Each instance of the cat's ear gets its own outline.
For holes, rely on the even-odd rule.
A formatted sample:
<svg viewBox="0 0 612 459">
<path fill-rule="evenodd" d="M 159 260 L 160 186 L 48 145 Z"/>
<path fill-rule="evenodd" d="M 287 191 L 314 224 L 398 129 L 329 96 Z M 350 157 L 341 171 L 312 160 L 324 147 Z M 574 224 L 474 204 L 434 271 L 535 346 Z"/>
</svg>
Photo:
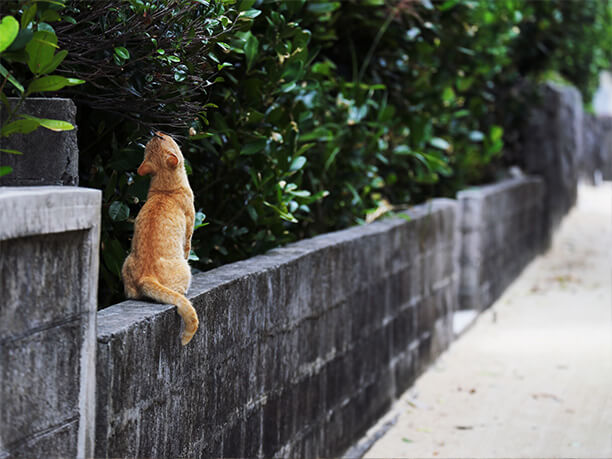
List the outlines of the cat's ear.
<svg viewBox="0 0 612 459">
<path fill-rule="evenodd" d="M 154 171 L 153 166 L 149 161 L 143 161 L 142 163 L 137 170 L 138 175 L 142 176 L 150 174 Z"/>
<path fill-rule="evenodd" d="M 168 152 L 166 156 L 166 165 L 170 168 L 176 168 L 179 162 L 179 160 L 178 155 L 172 152 Z"/>
</svg>

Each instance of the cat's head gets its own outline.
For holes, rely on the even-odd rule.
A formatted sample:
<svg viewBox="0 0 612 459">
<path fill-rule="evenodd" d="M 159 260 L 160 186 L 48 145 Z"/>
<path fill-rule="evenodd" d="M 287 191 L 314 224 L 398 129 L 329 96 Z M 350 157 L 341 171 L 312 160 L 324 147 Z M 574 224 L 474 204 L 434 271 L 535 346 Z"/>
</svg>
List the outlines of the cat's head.
<svg viewBox="0 0 612 459">
<path fill-rule="evenodd" d="M 180 167 L 183 167 L 184 159 L 179 147 L 169 134 L 162 133 L 158 131 L 154 135 L 152 139 L 148 142 L 145 148 L 145 156 L 143 161 L 136 172 L 142 176 L 149 174 L 155 175 L 162 170 L 175 170 Z"/>
</svg>

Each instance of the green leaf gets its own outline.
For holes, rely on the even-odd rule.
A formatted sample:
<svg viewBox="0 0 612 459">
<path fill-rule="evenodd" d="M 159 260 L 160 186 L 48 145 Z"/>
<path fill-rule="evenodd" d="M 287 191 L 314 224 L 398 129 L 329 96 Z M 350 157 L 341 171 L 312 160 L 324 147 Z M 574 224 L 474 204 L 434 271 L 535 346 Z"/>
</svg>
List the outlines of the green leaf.
<svg viewBox="0 0 612 459">
<path fill-rule="evenodd" d="M 244 18 L 253 19 L 261 14 L 261 11 L 256 9 L 249 9 L 251 10 L 244 11 L 240 13 L 240 18 Z"/>
<path fill-rule="evenodd" d="M 23 29 L 25 28 L 31 23 L 35 16 L 37 9 L 37 5 L 38 4 L 34 3 L 28 9 L 23 12 L 21 19 L 21 28 Z"/>
<path fill-rule="evenodd" d="M 22 155 L 24 154 L 20 151 L 12 149 L 6 149 L 0 148 L 0 151 L 3 152 L 10 154 L 18 155 Z"/>
<path fill-rule="evenodd" d="M 203 212 L 199 211 L 195 213 L 194 224 L 194 230 L 196 230 L 201 227 L 206 226 L 210 223 L 203 221 L 206 219 L 206 215 Z"/>
<path fill-rule="evenodd" d="M 502 127 L 497 125 L 493 125 L 491 128 L 489 136 L 492 142 L 497 142 L 497 141 L 502 139 L 503 134 L 503 130 L 504 131 Z"/>
<path fill-rule="evenodd" d="M 292 223 L 298 223 L 298 221 L 293 215 L 266 201 L 264 201 L 263 204 L 275 210 L 282 219 L 288 221 Z"/>
<path fill-rule="evenodd" d="M 290 171 L 293 172 L 300 170 L 306 163 L 307 161 L 306 157 L 302 156 L 297 156 L 292 162 L 290 166 Z"/>
<path fill-rule="evenodd" d="M 49 32 L 55 35 L 55 32 L 52 26 L 49 24 L 45 22 L 39 22 L 38 26 L 38 30 L 40 31 L 44 31 Z"/>
<path fill-rule="evenodd" d="M 449 103 L 455 100 L 455 94 L 454 90 L 450 87 L 446 87 L 443 92 L 442 96 L 442 100 L 445 102 Z"/>
<path fill-rule="evenodd" d="M 124 47 L 115 47 L 114 50 L 115 54 L 119 57 L 124 60 L 128 60 L 130 58 L 130 54 L 128 50 Z"/>
<path fill-rule="evenodd" d="M 54 10 L 50 9 L 46 9 L 40 16 L 40 20 L 44 22 L 56 22 L 60 20 L 61 18 L 58 12 Z"/>
<path fill-rule="evenodd" d="M 199 261 L 200 259 L 194 251 L 195 250 L 191 249 L 189 255 L 188 260 L 191 261 Z"/>
<path fill-rule="evenodd" d="M 323 2 L 319 3 L 309 2 L 307 6 L 308 11 L 315 14 L 323 14 L 330 13 L 341 7 L 340 6 L 340 2 Z"/>
<path fill-rule="evenodd" d="M 258 215 L 256 209 L 250 205 L 248 205 L 247 208 L 247 212 L 252 220 L 256 223 L 258 219 Z"/>
<path fill-rule="evenodd" d="M 469 132 L 469 139 L 474 142 L 479 142 L 483 141 L 485 136 L 484 135 L 481 131 L 476 130 Z"/>
<path fill-rule="evenodd" d="M 12 172 L 13 170 L 13 168 L 9 166 L 0 166 L 0 177 L 4 176 Z"/>
<path fill-rule="evenodd" d="M 5 67 L 0 64 L 0 75 L 1 75 L 5 78 L 7 78 L 10 83 L 17 89 L 22 93 L 24 92 L 24 88 L 8 71 Z"/>
<path fill-rule="evenodd" d="M 240 152 L 240 155 L 250 155 L 255 154 L 259 152 L 265 148 L 267 142 L 265 139 L 261 139 L 254 142 L 250 143 L 249 143 L 243 146 Z"/>
<path fill-rule="evenodd" d="M 33 36 L 34 32 L 30 29 L 21 29 L 18 34 L 17 37 L 7 50 L 7 51 L 11 52 L 15 52 L 23 50 L 28 43 L 29 43 Z"/>
<path fill-rule="evenodd" d="M 46 76 L 33 80 L 31 84 L 28 86 L 27 93 L 28 95 L 34 92 L 56 91 L 66 86 L 72 86 L 82 84 L 86 81 L 72 78 L 68 78 L 61 76 L 53 75 L 51 76 Z"/>
<path fill-rule="evenodd" d="M 11 45 L 17 36 L 19 32 L 19 24 L 15 18 L 11 16 L 5 16 L 0 23 L 0 53 L 2 52 Z"/>
<path fill-rule="evenodd" d="M 448 0 L 439 6 L 438 7 L 439 11 L 444 11 L 452 8 L 461 1 L 459 0 Z"/>
<path fill-rule="evenodd" d="M 257 38 L 249 31 L 247 37 L 245 44 L 244 50 L 246 58 L 247 64 L 247 71 L 250 70 L 256 58 L 259 46 L 259 42 Z"/>
<path fill-rule="evenodd" d="M 0 137 L 7 137 L 14 134 L 27 134 L 37 129 L 41 125 L 37 121 L 28 119 L 20 119 L 4 125 L 0 131 Z"/>
<path fill-rule="evenodd" d="M 442 150 L 448 151 L 450 149 L 451 145 L 447 141 L 443 139 L 438 137 L 433 137 L 435 138 L 430 139 L 429 143 L 433 146 Z"/>
<path fill-rule="evenodd" d="M 336 157 L 340 151 L 340 147 L 335 147 L 329 156 L 326 160 L 324 166 L 324 170 L 326 173 L 334 162 Z"/>
<path fill-rule="evenodd" d="M 37 122 L 39 125 L 48 129 L 56 132 L 73 130 L 74 126 L 70 123 L 65 121 L 52 119 L 47 119 L 34 117 L 27 115 L 20 115 L 25 119 Z"/>
<path fill-rule="evenodd" d="M 409 146 L 405 145 L 399 145 L 395 147 L 393 151 L 394 154 L 403 155 L 408 155 L 412 154 L 412 151 Z"/>
<path fill-rule="evenodd" d="M 238 10 L 242 12 L 243 11 L 249 10 L 252 7 L 256 0 L 242 0 L 240 3 Z"/>
<path fill-rule="evenodd" d="M 297 191 L 292 191 L 288 192 L 290 195 L 298 197 L 305 198 L 310 197 L 311 195 L 310 191 L 306 190 L 295 190 Z"/>
<path fill-rule="evenodd" d="M 48 74 L 56 70 L 56 69 L 63 61 L 67 55 L 69 51 L 63 50 L 55 54 L 51 62 L 47 66 L 42 69 L 41 73 L 46 74 Z"/>
<path fill-rule="evenodd" d="M 467 77 L 463 78 L 459 78 L 456 83 L 457 85 L 457 89 L 462 92 L 466 91 L 471 87 L 474 82 L 474 77 Z"/>
<path fill-rule="evenodd" d="M 37 75 L 41 73 L 43 68 L 47 67 L 53 59 L 55 51 L 57 47 L 57 38 L 55 34 L 47 31 L 38 31 L 34 33 L 32 38 L 26 46 L 26 51 L 28 55 L 28 67 L 30 68 L 31 72 Z"/>
<path fill-rule="evenodd" d="M 123 221 L 128 219 L 130 214 L 130 210 L 127 205 L 119 201 L 114 201 L 110 206 L 108 211 L 109 217 L 114 221 Z"/>
</svg>

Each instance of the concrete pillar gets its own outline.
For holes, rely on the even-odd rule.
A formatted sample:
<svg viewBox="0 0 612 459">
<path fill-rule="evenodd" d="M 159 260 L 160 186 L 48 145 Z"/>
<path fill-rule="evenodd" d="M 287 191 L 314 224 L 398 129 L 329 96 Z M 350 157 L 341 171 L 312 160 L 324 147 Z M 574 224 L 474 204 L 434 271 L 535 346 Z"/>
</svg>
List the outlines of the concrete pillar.
<svg viewBox="0 0 612 459">
<path fill-rule="evenodd" d="M 0 186 L 0 457 L 92 457 L 95 421 L 95 364 L 97 289 L 99 254 L 101 191 L 82 188 L 44 186 L 28 188 Z"/>
<path fill-rule="evenodd" d="M 0 186 L 78 185 L 78 153 L 76 120 L 76 107 L 72 100 L 60 98 L 28 98 L 17 112 L 41 118 L 56 119 L 69 122 L 74 125 L 75 129 L 69 131 L 55 132 L 42 127 L 33 132 L 26 134 L 14 134 L 6 138 L 0 138 L 0 148 L 21 151 L 23 155 L 17 155 L 0 152 L 0 165 L 13 167 L 13 172 L 0 178 Z M 6 119 L 7 113 L 5 107 L 0 105 L 0 121 Z M 19 99 L 11 98 L 10 102 L 15 105 Z"/>
</svg>

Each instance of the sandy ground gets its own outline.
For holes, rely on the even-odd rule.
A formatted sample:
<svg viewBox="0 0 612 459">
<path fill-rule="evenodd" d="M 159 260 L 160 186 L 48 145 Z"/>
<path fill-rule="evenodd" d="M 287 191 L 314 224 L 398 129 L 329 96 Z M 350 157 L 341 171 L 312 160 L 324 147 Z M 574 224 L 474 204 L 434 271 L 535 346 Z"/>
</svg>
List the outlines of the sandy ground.
<svg viewBox="0 0 612 459">
<path fill-rule="evenodd" d="M 578 205 L 563 222 L 548 253 L 533 261 L 492 307 L 479 317 L 477 321 L 396 403 L 394 412 L 399 414 L 397 421 L 372 447 L 364 456 L 369 458 L 392 457 L 478 458 L 509 457 L 551 458 L 566 457 L 612 459 L 612 184 L 608 182 L 597 188 L 580 186 Z"/>
</svg>

